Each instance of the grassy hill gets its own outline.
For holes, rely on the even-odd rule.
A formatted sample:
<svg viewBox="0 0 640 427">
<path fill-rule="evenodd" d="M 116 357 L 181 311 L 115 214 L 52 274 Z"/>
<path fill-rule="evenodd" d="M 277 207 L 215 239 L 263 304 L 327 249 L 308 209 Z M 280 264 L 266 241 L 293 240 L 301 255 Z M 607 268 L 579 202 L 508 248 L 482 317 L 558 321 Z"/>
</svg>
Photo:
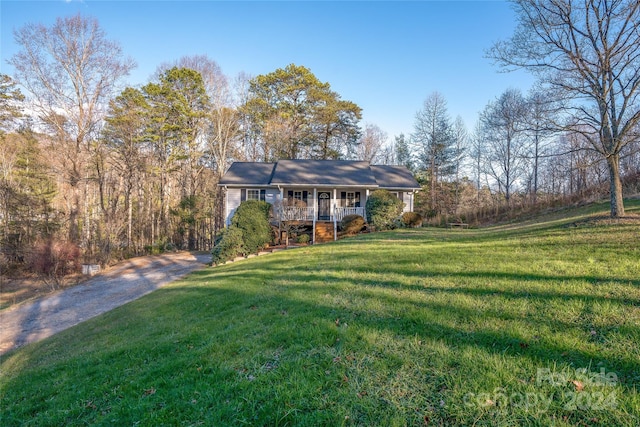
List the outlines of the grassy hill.
<svg viewBox="0 0 640 427">
<path fill-rule="evenodd" d="M 609 205 L 595 205 L 525 222 L 477 230 L 412 229 L 366 235 L 329 244 L 280 252 L 198 272 L 177 283 L 57 335 L 3 357 L 0 376 L 0 425 L 13 425 L 331 425 L 639 425 L 640 410 L 640 221 L 604 220 Z M 640 200 L 627 202 L 627 213 L 640 214 Z"/>
</svg>

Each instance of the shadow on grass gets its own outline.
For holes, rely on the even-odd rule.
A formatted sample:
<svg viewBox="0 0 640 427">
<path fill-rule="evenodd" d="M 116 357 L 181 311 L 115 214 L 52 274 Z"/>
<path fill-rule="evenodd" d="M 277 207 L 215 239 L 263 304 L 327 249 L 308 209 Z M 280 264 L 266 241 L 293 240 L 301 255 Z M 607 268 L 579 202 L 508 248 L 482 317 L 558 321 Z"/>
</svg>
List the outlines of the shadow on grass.
<svg viewBox="0 0 640 427">
<path fill-rule="evenodd" d="M 560 344 L 543 338 L 536 344 L 523 343 L 523 337 L 504 331 L 471 331 L 455 328 L 439 322 L 427 322 L 427 320 L 445 317 L 452 319 L 472 319 L 475 324 L 482 323 L 491 326 L 492 320 L 525 322 L 533 331 L 540 329 L 576 329 L 589 334 L 587 322 L 580 324 L 560 320 L 554 317 L 524 318 L 509 313 L 501 303 L 518 300 L 538 301 L 544 306 L 569 304 L 573 299 L 583 302 L 587 308 L 599 303 L 613 303 L 629 308 L 636 308 L 640 302 L 636 299 L 616 297 L 606 298 L 587 294 L 556 292 L 544 292 L 532 290 L 515 291 L 459 286 L 439 286 L 407 284 L 388 280 L 356 280 L 348 292 L 363 298 L 374 298 L 382 301 L 384 306 L 402 308 L 393 310 L 394 316 L 381 317 L 377 314 L 347 306 L 339 308 L 370 327 L 387 329 L 391 332 L 409 336 L 417 334 L 424 339 L 442 339 L 457 346 L 478 346 L 490 353 L 502 353 L 507 349 L 520 356 L 533 359 L 545 364 L 563 361 L 580 365 L 602 364 L 621 370 L 628 376 L 636 376 L 640 369 L 640 361 L 633 355 L 602 356 L 603 348 L 577 349 L 567 344 Z M 339 291 L 340 284 L 334 290 L 330 283 L 342 283 L 349 278 L 306 272 L 298 272 L 279 276 L 276 282 L 282 279 L 290 283 L 297 293 L 319 293 L 325 283 L 325 292 Z M 412 298 L 404 292 L 395 296 L 387 292 L 367 292 L 376 288 L 431 294 L 435 293 L 453 295 L 454 301 L 456 295 L 470 296 L 484 302 L 495 300 L 495 304 L 488 309 L 463 307 L 450 302 L 426 301 L 421 298 Z M 500 274 L 488 273 L 487 279 L 527 280 L 532 281 L 560 280 L 575 281 L 583 280 L 598 281 L 593 277 L 579 278 Z M 339 309 L 328 305 L 310 304 L 300 300 L 291 300 L 279 292 L 276 297 L 283 300 L 284 304 L 304 304 L 306 310 L 321 307 L 329 311 L 335 311 Z M 261 274 L 258 270 L 250 272 L 238 273 L 226 278 L 240 283 L 250 279 L 249 275 Z M 457 277 L 469 277 L 478 278 L 477 274 L 458 273 L 444 275 L 455 282 Z M 640 327 L 627 333 L 638 335 Z M 413 313 L 411 318 L 404 318 L 402 314 Z M 436 313 L 422 318 L 419 314 Z M 630 335 L 629 339 L 634 342 L 638 337 Z M 632 284 L 638 286 L 638 280 Z"/>
<path fill-rule="evenodd" d="M 341 382 L 323 378 L 326 372 L 334 372 L 337 357 L 349 352 L 374 354 L 383 359 L 398 358 L 376 342 L 355 340 L 354 336 L 364 336 L 369 332 L 396 337 L 399 342 L 417 340 L 434 345 L 443 345 L 451 349 L 450 369 L 454 372 L 463 361 L 455 359 L 469 350 L 480 350 L 489 355 L 527 360 L 529 365 L 544 368 L 557 365 L 577 368 L 598 366 L 617 373 L 622 389 L 632 392 L 637 385 L 640 362 L 632 356 L 609 351 L 593 342 L 576 349 L 571 343 L 554 340 L 558 336 L 542 337 L 535 342 L 523 342 L 524 337 L 507 329 L 496 330 L 491 323 L 524 321 L 532 331 L 545 330 L 555 322 L 552 316 L 521 319 L 504 313 L 498 306 L 490 309 L 476 309 L 423 298 L 425 293 L 465 294 L 479 300 L 533 298 L 528 293 L 487 291 L 470 288 L 428 288 L 390 281 L 350 281 L 347 277 L 316 272 L 252 268 L 243 270 L 239 264 L 220 269 L 194 272 L 186 281 L 156 291 L 152 294 L 28 348 L 26 360 L 36 364 L 2 381 L 0 396 L 40 396 L 42 382 L 48 381 L 62 387 L 71 387 L 70 400 L 84 399 L 92 404 L 74 405 L 65 417 L 90 423 L 113 418 L 129 421 L 131 410 L 120 406 L 135 404 L 134 412 L 161 421 L 175 418 L 192 419 L 203 416 L 189 405 L 182 403 L 183 395 L 207 396 L 218 412 L 212 419 L 233 423 L 242 421 L 241 416 L 250 415 L 256 420 L 274 422 L 274 405 L 285 405 L 263 388 L 256 388 L 261 375 L 269 372 L 286 356 L 298 355 L 297 381 L 315 384 L 311 389 L 341 389 Z M 540 292 L 534 298 L 549 302 L 582 297 Z M 254 404 L 250 409 L 222 404 L 239 397 Z M 110 412 L 106 416 L 90 408 L 103 402 Z M 312 408 L 318 402 L 310 395 L 301 397 Z M 292 380 L 275 375 L 270 380 L 285 383 Z M 345 336 L 340 326 L 347 325 L 354 335 Z M 581 327 L 558 322 L 558 329 Z M 49 407 L 49 411 L 60 411 L 60 407 Z M 324 423 L 335 422 L 336 418 L 327 418 Z M 179 381 L 181 389 L 171 392 Z"/>
<path fill-rule="evenodd" d="M 177 403 L 189 396 L 206 395 L 210 406 L 219 411 L 211 420 L 224 420 L 229 424 L 278 424 L 273 410 L 289 411 L 287 390 L 268 391 L 278 385 L 300 392 L 297 400 L 305 402 L 300 417 L 331 407 L 330 400 L 340 401 L 340 392 L 327 399 L 324 394 L 347 387 L 341 376 L 335 378 L 336 360 L 349 354 L 371 354 L 392 366 L 428 364 L 429 355 L 418 353 L 418 359 L 406 361 L 393 350 L 372 339 L 356 338 L 384 336 L 397 344 L 413 341 L 450 349 L 451 357 L 445 361 L 452 376 L 463 379 L 469 373 L 457 370 L 477 364 L 476 372 L 489 376 L 493 374 L 487 360 L 461 360 L 468 354 L 485 354 L 494 360 L 508 359 L 509 366 L 577 368 L 602 367 L 617 373 L 623 393 L 636 394 L 640 368 L 637 350 L 606 341 L 607 330 L 594 338 L 588 333 L 595 306 L 613 304 L 623 313 L 639 309 L 638 293 L 620 294 L 621 289 L 640 288 L 638 278 L 606 277 L 594 274 L 575 275 L 490 271 L 488 266 L 476 270 L 444 271 L 442 264 L 420 269 L 387 247 L 405 244 L 413 250 L 429 251 L 434 234 L 410 230 L 340 242 L 327 247 L 288 251 L 191 274 L 189 278 L 65 332 L 8 357 L 2 371 L 14 371 L 0 382 L 3 405 L 15 395 L 29 412 L 29 398 L 42 395 L 41 384 L 49 382 L 70 389 L 70 398 L 76 405 L 67 418 L 85 422 L 104 421 L 107 416 L 91 411 L 91 404 L 78 407 L 77 401 L 102 396 L 114 415 L 129 405 L 136 413 L 158 416 L 167 423 L 183 410 L 182 421 L 199 418 L 194 405 Z M 638 343 L 640 331 L 632 325 L 616 329 L 614 318 L 609 325 L 623 342 Z M 365 268 L 360 261 L 369 254 L 360 252 L 361 245 L 380 238 L 381 244 Z M 563 305 L 579 308 L 574 321 L 563 319 L 556 310 Z M 456 419 L 442 408 L 441 424 L 472 423 L 473 418 Z M 287 372 L 291 379 L 272 368 L 287 357 L 295 368 Z M 456 244 L 477 244 L 477 236 L 458 234 Z M 529 302 L 534 307 L 523 313 L 511 308 Z M 321 419 L 319 424 L 335 424 L 337 417 Z M 433 386 L 450 373 L 439 373 Z M 166 390 L 154 394 L 158 383 Z M 424 256 L 417 263 L 428 263 L 430 257 Z M 450 253 L 461 261 L 464 254 Z M 58 405 L 47 410 L 62 412 Z M 261 373 L 267 373 L 260 389 Z M 239 402 L 233 408 L 223 402 Z M 369 424 L 380 421 L 372 415 Z M 629 408 L 632 417 L 638 408 Z M 311 384 L 306 390 L 299 383 Z M 562 418 L 562 411 L 552 414 Z"/>
</svg>

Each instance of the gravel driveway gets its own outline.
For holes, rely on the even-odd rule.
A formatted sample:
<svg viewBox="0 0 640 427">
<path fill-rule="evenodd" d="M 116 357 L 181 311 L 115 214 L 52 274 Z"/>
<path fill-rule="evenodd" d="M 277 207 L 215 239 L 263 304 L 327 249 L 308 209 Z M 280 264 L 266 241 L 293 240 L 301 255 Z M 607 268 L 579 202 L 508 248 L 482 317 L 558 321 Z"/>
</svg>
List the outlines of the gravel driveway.
<svg viewBox="0 0 640 427">
<path fill-rule="evenodd" d="M 0 355 L 20 346 L 46 338 L 54 334 L 147 294 L 203 266 L 212 259 L 210 255 L 181 252 L 146 257 L 134 258 L 110 268 L 79 285 L 58 291 L 40 298 L 0 311 Z"/>
</svg>

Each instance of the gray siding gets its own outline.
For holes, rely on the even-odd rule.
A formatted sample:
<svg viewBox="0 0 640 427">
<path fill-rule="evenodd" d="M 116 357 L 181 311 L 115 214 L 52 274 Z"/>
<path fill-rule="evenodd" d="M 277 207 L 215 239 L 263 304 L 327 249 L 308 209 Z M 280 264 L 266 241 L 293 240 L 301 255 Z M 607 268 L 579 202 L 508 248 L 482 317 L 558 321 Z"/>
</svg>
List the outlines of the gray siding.
<svg viewBox="0 0 640 427">
<path fill-rule="evenodd" d="M 228 227 L 237 208 L 240 204 L 242 200 L 242 191 L 246 191 L 245 189 L 235 188 L 228 188 L 227 191 L 227 214 L 225 222 Z M 265 194 L 265 201 L 273 205 L 279 197 L 280 193 L 278 189 L 266 189 Z M 251 189 L 255 189 L 255 187 L 251 187 Z"/>
<path fill-rule="evenodd" d="M 411 201 L 412 193 L 406 192 L 402 192 L 402 196 L 401 200 L 404 202 L 403 212 L 410 212 L 411 210 Z"/>
<path fill-rule="evenodd" d="M 279 198 L 281 192 L 277 189 L 267 189 L 266 192 L 265 197 L 265 201 L 273 205 Z"/>
<path fill-rule="evenodd" d="M 241 202 L 241 189 L 235 188 L 228 188 L 227 191 L 227 212 L 226 223 L 229 227 L 231 219 L 237 208 Z"/>
</svg>

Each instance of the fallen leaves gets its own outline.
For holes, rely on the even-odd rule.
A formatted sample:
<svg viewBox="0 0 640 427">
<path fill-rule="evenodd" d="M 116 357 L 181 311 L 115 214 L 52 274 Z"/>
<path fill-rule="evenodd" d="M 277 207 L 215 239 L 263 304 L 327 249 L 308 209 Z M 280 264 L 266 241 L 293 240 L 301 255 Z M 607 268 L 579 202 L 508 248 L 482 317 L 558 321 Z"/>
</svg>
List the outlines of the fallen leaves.
<svg viewBox="0 0 640 427">
<path fill-rule="evenodd" d="M 584 383 L 578 380 L 572 380 L 571 382 L 575 387 L 576 391 L 579 392 L 583 391 L 584 387 Z"/>
</svg>

